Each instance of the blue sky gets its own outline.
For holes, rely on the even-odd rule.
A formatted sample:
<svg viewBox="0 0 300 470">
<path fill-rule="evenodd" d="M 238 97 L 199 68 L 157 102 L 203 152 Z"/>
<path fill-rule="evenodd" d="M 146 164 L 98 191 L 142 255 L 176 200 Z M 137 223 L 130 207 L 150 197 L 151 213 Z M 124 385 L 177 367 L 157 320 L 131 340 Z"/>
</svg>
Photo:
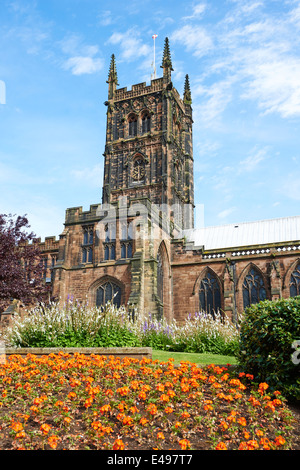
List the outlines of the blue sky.
<svg viewBox="0 0 300 470">
<path fill-rule="evenodd" d="M 66 207 L 82 206 L 87 211 L 90 205 L 101 202 L 106 112 L 107 78 L 111 54 L 115 53 L 120 88 L 145 81 L 149 84 L 152 70 L 153 50 L 152 34 L 156 34 L 156 58 L 157 76 L 161 76 L 161 59 L 165 36 L 169 37 L 174 71 L 172 75 L 174 85 L 182 96 L 185 74 L 189 74 L 193 101 L 194 128 L 195 202 L 198 208 L 204 206 L 204 222 L 206 226 L 299 215 L 300 185 L 300 0 L 226 0 L 222 1 L 134 0 L 129 2 L 92 0 L 1 0 L 0 23 L 0 213 L 27 214 L 32 230 L 39 236 L 57 236 L 62 232 Z"/>
</svg>

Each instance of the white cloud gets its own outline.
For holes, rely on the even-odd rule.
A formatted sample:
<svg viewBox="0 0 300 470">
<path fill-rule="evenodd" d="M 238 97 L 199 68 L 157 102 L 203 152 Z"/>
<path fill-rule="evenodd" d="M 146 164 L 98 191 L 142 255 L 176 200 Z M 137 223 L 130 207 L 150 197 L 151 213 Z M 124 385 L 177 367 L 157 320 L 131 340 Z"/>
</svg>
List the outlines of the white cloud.
<svg viewBox="0 0 300 470">
<path fill-rule="evenodd" d="M 250 172 L 256 169 L 257 166 L 268 157 L 268 148 L 257 149 L 255 148 L 248 157 L 240 162 L 240 170 L 243 171 Z"/>
<path fill-rule="evenodd" d="M 74 75 L 91 74 L 100 71 L 103 67 L 104 63 L 102 59 L 90 57 L 73 57 L 69 59 L 64 63 L 64 70 L 71 70 L 72 74 Z"/>
<path fill-rule="evenodd" d="M 178 42 L 184 45 L 188 51 L 194 53 L 192 54 L 198 57 L 201 57 L 209 52 L 213 47 L 213 42 L 210 35 L 206 31 L 203 27 L 199 26 L 186 25 L 174 31 L 170 37 L 170 41 Z"/>
<path fill-rule="evenodd" d="M 116 32 L 111 35 L 107 43 L 115 45 L 119 45 L 121 49 L 121 58 L 127 61 L 132 61 L 142 56 L 147 56 L 152 57 L 152 48 L 147 44 L 143 44 L 139 32 L 134 30 L 136 29 L 132 28 L 124 33 L 120 33 Z"/>
<path fill-rule="evenodd" d="M 231 214 L 236 210 L 236 207 L 233 207 L 226 209 L 217 214 L 218 218 L 223 219 L 227 217 Z"/>
<path fill-rule="evenodd" d="M 183 16 L 183 20 L 188 20 L 199 19 L 202 15 L 206 9 L 206 4 L 204 3 L 199 3 L 193 7 L 193 10 L 192 15 L 184 17 Z"/>
</svg>

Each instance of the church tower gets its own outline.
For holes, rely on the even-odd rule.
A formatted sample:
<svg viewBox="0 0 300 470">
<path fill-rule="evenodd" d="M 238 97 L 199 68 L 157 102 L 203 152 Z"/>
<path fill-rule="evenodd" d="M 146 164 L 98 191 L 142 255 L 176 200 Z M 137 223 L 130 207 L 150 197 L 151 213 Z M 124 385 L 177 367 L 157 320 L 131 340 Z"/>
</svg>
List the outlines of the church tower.
<svg viewBox="0 0 300 470">
<path fill-rule="evenodd" d="M 157 206 L 177 229 L 193 228 L 194 187 L 193 182 L 192 111 L 192 102 L 188 76 L 186 76 L 183 100 L 173 85 L 171 74 L 173 70 L 168 37 L 166 37 L 162 61 L 163 77 L 152 80 L 149 86 L 144 83 L 133 85 L 131 90 L 124 88 L 117 88 L 118 82 L 115 56 L 112 54 L 107 83 L 108 83 L 107 118 L 103 189 L 102 204 L 115 204 L 122 197 L 126 197 L 129 204 L 133 201 L 149 201 Z"/>
</svg>

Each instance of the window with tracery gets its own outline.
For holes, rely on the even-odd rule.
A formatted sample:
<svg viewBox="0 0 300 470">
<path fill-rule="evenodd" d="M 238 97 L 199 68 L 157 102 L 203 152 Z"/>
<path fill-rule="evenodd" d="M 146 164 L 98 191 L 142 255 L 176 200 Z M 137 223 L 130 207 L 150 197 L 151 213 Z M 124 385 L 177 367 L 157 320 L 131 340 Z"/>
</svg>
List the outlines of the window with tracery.
<svg viewBox="0 0 300 470">
<path fill-rule="evenodd" d="M 142 132 L 143 134 L 149 132 L 150 132 L 151 126 L 151 118 L 150 113 L 146 111 L 147 112 L 144 112 L 141 119 L 142 121 Z"/>
<path fill-rule="evenodd" d="M 263 278 L 259 271 L 253 267 L 245 277 L 243 284 L 243 304 L 245 309 L 252 304 L 254 304 L 267 299 L 265 286 Z"/>
<path fill-rule="evenodd" d="M 104 306 L 107 302 L 112 301 L 115 306 L 120 307 L 121 303 L 121 294 L 122 294 L 120 286 L 110 281 L 109 281 L 99 286 L 96 292 L 96 305 L 97 307 Z"/>
<path fill-rule="evenodd" d="M 92 263 L 93 261 L 93 253 L 94 235 L 94 231 L 93 226 L 84 226 L 83 229 L 83 235 L 82 256 L 82 263 Z"/>
<path fill-rule="evenodd" d="M 129 136 L 132 137 L 137 135 L 137 116 L 135 115 L 130 115 L 128 119 L 129 131 Z"/>
<path fill-rule="evenodd" d="M 290 282 L 290 296 L 292 297 L 299 296 L 300 294 L 300 261 L 293 272 L 292 271 Z"/>
<path fill-rule="evenodd" d="M 213 316 L 221 309 L 221 297 L 220 286 L 216 276 L 212 273 L 208 271 L 206 275 L 202 280 L 200 284 L 199 294 L 200 310 L 208 313 Z"/>
</svg>

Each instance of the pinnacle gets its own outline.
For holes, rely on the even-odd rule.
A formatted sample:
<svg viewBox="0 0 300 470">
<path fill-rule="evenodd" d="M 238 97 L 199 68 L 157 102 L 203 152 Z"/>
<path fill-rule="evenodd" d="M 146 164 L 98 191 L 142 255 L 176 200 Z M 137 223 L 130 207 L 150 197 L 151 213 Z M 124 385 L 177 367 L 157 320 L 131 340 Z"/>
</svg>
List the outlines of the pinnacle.
<svg viewBox="0 0 300 470">
<path fill-rule="evenodd" d="M 169 40 L 167 36 L 165 39 L 164 51 L 163 55 L 162 66 L 160 67 L 164 68 L 166 67 L 171 69 L 172 70 L 173 70 L 172 65 L 171 55 L 170 53 Z"/>
<path fill-rule="evenodd" d="M 111 59 L 109 72 L 107 84 L 108 83 L 111 81 L 116 83 L 117 85 L 118 83 L 117 72 L 115 59 L 115 55 L 113 54 L 112 53 Z"/>
<path fill-rule="evenodd" d="M 191 104 L 192 102 L 191 93 L 189 79 L 188 73 L 185 78 L 184 93 L 184 102 L 187 104 Z"/>
</svg>

